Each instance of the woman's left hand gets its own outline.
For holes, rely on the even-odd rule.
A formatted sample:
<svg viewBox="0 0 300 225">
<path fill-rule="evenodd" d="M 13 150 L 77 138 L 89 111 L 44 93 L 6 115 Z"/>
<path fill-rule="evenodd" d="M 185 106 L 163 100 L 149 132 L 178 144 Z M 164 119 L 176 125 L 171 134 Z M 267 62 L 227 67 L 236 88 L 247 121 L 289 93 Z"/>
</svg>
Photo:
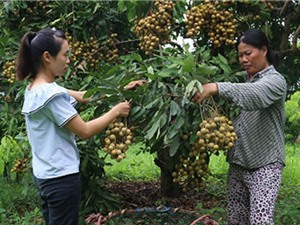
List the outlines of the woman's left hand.
<svg viewBox="0 0 300 225">
<path fill-rule="evenodd" d="M 125 91 L 133 89 L 144 84 L 145 82 L 146 84 L 146 80 L 135 80 L 137 81 L 132 81 L 124 87 L 124 90 L 127 90 Z"/>
</svg>

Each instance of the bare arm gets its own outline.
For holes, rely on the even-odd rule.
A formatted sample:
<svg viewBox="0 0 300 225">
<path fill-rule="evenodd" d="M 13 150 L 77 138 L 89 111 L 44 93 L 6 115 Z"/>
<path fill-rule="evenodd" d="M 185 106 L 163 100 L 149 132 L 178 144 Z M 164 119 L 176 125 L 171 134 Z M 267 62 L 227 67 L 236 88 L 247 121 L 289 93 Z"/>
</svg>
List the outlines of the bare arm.
<svg viewBox="0 0 300 225">
<path fill-rule="evenodd" d="M 113 107 L 112 109 L 103 115 L 97 118 L 87 122 L 83 121 L 81 117 L 78 115 L 69 121 L 65 126 L 68 129 L 74 133 L 79 137 L 83 139 L 87 139 L 101 132 L 102 131 L 112 122 L 118 117 L 127 117 L 129 113 L 130 109 L 130 103 L 128 102 L 122 102 Z"/>
<path fill-rule="evenodd" d="M 86 91 L 76 91 L 68 89 L 68 91 L 69 95 L 75 98 L 77 102 L 82 103 L 87 103 L 89 102 L 91 98 L 84 98 L 84 93 L 85 95 Z M 145 81 L 147 80 L 136 80 L 131 82 L 124 87 L 124 90 L 130 90 L 142 85 L 147 82 Z"/>
<path fill-rule="evenodd" d="M 88 103 L 90 100 L 90 98 L 84 98 L 84 93 L 85 95 L 86 91 L 79 91 L 69 90 L 68 88 L 68 91 L 69 95 L 75 98 L 77 102 L 82 103 Z"/>
</svg>

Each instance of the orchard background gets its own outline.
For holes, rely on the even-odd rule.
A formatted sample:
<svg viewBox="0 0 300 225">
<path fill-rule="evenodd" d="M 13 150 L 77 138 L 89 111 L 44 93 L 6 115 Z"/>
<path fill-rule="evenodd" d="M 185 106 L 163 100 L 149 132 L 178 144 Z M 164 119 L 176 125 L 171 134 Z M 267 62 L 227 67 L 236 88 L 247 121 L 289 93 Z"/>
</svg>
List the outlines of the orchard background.
<svg viewBox="0 0 300 225">
<path fill-rule="evenodd" d="M 272 49 L 278 51 L 281 61 L 279 69 L 288 82 L 287 119 L 286 137 L 288 142 L 293 142 L 300 133 L 300 105 L 299 101 L 300 55 L 299 35 L 300 31 L 300 1 L 251 1 L 247 0 L 235 1 L 140 1 L 136 0 L 102 1 L 1 1 L 0 6 L 0 79 L 0 174 L 9 182 L 23 183 L 24 174 L 30 173 L 30 149 L 26 135 L 24 119 L 20 113 L 26 81 L 21 83 L 15 80 L 15 61 L 21 37 L 29 30 L 37 31 L 45 27 L 55 27 L 65 32 L 72 52 L 70 68 L 64 77 L 56 81 L 60 84 L 71 89 L 88 91 L 86 97 L 93 96 L 90 104 L 77 106 L 80 115 L 86 120 L 99 116 L 119 101 L 128 100 L 132 101 L 132 111 L 128 118 L 112 124 L 108 130 L 87 141 L 78 140 L 81 157 L 81 171 L 83 187 L 82 214 L 86 215 L 92 212 L 107 212 L 118 208 L 120 202 L 103 185 L 104 167 L 107 163 L 107 157 L 111 157 L 121 163 L 132 143 L 141 143 L 140 153 L 149 152 L 155 156 L 155 163 L 160 169 L 160 188 L 162 196 L 171 197 L 178 197 L 190 190 L 203 191 L 209 172 L 209 163 L 211 155 L 225 154 L 234 143 L 235 138 L 230 119 L 238 113 L 239 109 L 221 99 L 211 98 L 201 105 L 197 105 L 189 101 L 195 88 L 201 91 L 201 84 L 208 82 L 220 81 L 241 82 L 244 75 L 238 63 L 235 43 L 238 36 L 244 31 L 250 28 L 261 28 L 269 37 Z M 132 91 L 124 91 L 123 87 L 129 82 L 138 79 L 146 79 L 148 83 Z M 98 155 L 99 151 L 108 153 L 103 157 Z"/>
</svg>

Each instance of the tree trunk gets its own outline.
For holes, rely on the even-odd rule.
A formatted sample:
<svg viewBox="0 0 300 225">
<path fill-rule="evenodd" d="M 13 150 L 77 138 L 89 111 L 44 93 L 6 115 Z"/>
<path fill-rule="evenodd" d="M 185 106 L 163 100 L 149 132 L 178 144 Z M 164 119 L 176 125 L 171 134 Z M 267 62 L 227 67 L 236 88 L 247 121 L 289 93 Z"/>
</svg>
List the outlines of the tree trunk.
<svg viewBox="0 0 300 225">
<path fill-rule="evenodd" d="M 167 148 L 165 149 L 159 149 L 157 157 L 158 157 L 155 161 L 156 165 L 161 168 L 160 183 L 160 187 L 161 195 L 164 197 L 168 197 L 172 198 L 180 196 L 182 192 L 180 186 L 176 183 L 173 182 L 172 172 L 173 170 L 174 165 L 172 163 L 172 159 L 169 154 L 169 149 Z"/>
</svg>

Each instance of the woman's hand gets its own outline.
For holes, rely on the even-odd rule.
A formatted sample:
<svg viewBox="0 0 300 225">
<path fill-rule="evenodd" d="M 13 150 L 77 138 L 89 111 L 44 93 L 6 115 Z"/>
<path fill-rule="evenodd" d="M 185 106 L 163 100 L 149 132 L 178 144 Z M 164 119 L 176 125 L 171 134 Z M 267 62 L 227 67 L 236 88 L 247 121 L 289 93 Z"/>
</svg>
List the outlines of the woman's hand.
<svg viewBox="0 0 300 225">
<path fill-rule="evenodd" d="M 201 93 L 197 91 L 192 98 L 192 102 L 196 103 L 200 103 L 204 100 L 214 95 L 218 94 L 218 87 L 216 83 L 210 83 L 202 85 L 202 91 Z"/>
<path fill-rule="evenodd" d="M 124 87 L 124 90 L 127 90 L 125 91 L 133 89 L 144 84 L 145 82 L 146 84 L 146 80 L 135 80 L 137 81 L 132 81 Z"/>
<path fill-rule="evenodd" d="M 123 117 L 127 117 L 129 115 L 130 109 L 131 107 L 130 102 L 126 101 L 127 102 L 123 102 L 119 103 L 112 108 L 111 110 L 116 112 L 118 116 Z"/>
</svg>

